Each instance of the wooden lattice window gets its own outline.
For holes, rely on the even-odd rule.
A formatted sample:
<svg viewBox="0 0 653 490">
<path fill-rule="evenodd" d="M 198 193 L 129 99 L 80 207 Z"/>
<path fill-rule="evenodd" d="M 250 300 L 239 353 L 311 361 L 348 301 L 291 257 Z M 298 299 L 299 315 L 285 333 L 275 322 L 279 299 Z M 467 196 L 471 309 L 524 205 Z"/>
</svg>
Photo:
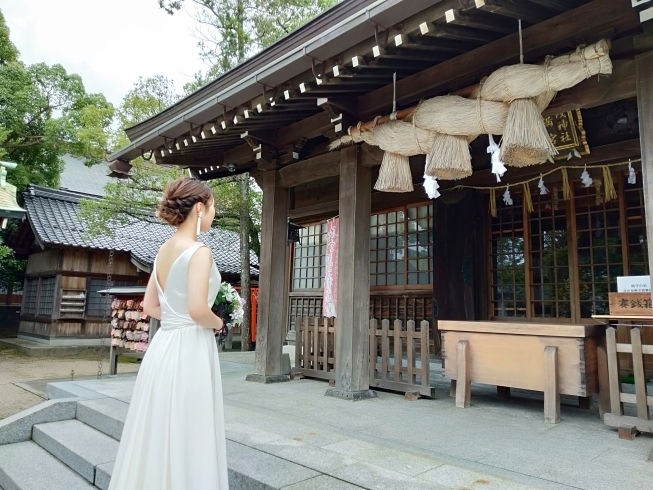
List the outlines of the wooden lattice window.
<svg viewBox="0 0 653 490">
<path fill-rule="evenodd" d="M 38 292 L 39 278 L 35 279 L 26 279 L 23 297 L 23 310 L 24 314 L 35 315 L 37 311 Z"/>
<path fill-rule="evenodd" d="M 301 231 L 300 243 L 295 244 L 293 270 L 293 290 L 306 289 L 318 289 L 323 287 L 325 270 L 326 238 L 326 222 L 306 226 Z"/>
<path fill-rule="evenodd" d="M 295 322 L 298 317 L 310 318 L 322 316 L 322 305 L 323 301 L 322 297 L 304 296 L 299 296 L 297 297 L 291 297 L 289 304 L 289 329 L 296 329 Z"/>
<path fill-rule="evenodd" d="M 38 301 L 38 314 L 44 316 L 48 316 L 52 315 L 54 306 L 56 277 L 41 278 L 40 291 Z"/>
<path fill-rule="evenodd" d="M 491 227 L 491 266 L 492 288 L 492 309 L 494 317 L 527 317 L 526 300 L 526 281 L 524 239 L 524 227 L 523 212 L 520 200 L 522 196 L 513 194 L 514 206 L 503 206 L 498 204 L 497 218 L 492 218 Z"/>
<path fill-rule="evenodd" d="M 107 308 L 109 308 L 108 313 L 109 315 L 111 313 L 109 303 L 107 301 L 107 297 L 100 294 L 100 291 L 107 289 L 107 283 L 106 279 L 89 279 L 86 295 L 86 316 L 99 318 L 104 316 L 107 312 Z M 112 281 L 112 287 L 130 287 L 137 286 L 138 282 L 126 281 Z"/>
<path fill-rule="evenodd" d="M 575 198 L 577 238 L 580 309 L 580 318 L 590 318 L 594 314 L 608 314 L 608 293 L 616 290 L 616 277 L 624 275 L 624 267 L 620 221 L 619 201 L 605 202 L 603 191 L 597 180 L 593 186 L 586 188 L 577 184 L 574 190 Z"/>
<path fill-rule="evenodd" d="M 376 214 L 371 216 L 370 227 L 370 283 L 372 288 L 397 287 L 410 287 L 430 285 L 433 281 L 432 260 L 433 241 L 432 236 L 433 210 L 432 204 L 424 204 Z"/>
<path fill-rule="evenodd" d="M 626 232 L 628 239 L 628 261 L 629 269 L 626 274 L 633 276 L 648 275 L 649 271 L 647 243 L 647 239 L 644 209 L 644 201 L 641 175 L 637 175 L 637 180 L 635 184 L 625 184 L 624 193 L 624 200 L 626 223 Z"/>
<path fill-rule="evenodd" d="M 530 277 L 530 297 L 531 305 L 530 312 L 533 317 L 556 318 L 571 318 L 572 314 L 571 307 L 569 253 L 568 247 L 567 208 L 565 201 L 552 201 L 551 194 L 543 195 L 538 194 L 532 197 L 534 211 L 528 214 L 529 233 Z"/>
</svg>

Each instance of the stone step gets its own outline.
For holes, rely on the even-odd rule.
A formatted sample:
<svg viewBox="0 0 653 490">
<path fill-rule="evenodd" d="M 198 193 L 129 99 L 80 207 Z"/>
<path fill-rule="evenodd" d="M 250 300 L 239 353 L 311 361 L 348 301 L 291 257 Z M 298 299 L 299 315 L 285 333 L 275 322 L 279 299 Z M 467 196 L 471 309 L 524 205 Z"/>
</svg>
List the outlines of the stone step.
<svg viewBox="0 0 653 490">
<path fill-rule="evenodd" d="M 112 398 L 102 398 L 104 399 L 89 400 L 78 402 L 77 404 L 76 419 L 93 428 L 119 441 L 122 433 L 127 415 L 129 404 Z"/>
<path fill-rule="evenodd" d="M 113 438 L 77 420 L 69 420 L 67 421 L 36 425 L 33 431 L 33 440 L 39 445 L 91 483 L 95 484 L 97 466 L 115 461 L 119 443 Z"/>
<path fill-rule="evenodd" d="M 79 475 L 45 450 L 33 442 L 29 441 L 0 446 L 0 488 L 7 490 L 55 490 L 59 489 L 72 490 L 94 490 L 94 487 Z"/>
</svg>

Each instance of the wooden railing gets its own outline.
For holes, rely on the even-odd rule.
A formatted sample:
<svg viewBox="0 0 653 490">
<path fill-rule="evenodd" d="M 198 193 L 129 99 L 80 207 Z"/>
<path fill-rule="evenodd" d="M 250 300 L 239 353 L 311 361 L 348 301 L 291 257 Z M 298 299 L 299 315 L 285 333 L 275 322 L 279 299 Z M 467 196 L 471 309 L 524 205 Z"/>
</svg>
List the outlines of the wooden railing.
<svg viewBox="0 0 653 490">
<path fill-rule="evenodd" d="M 295 366 L 292 370 L 293 374 L 298 374 L 309 377 L 331 380 L 335 380 L 335 336 L 336 332 L 335 319 L 322 317 L 307 318 L 303 317 L 298 317 L 295 322 L 296 334 L 295 357 Z"/>
<path fill-rule="evenodd" d="M 614 327 L 609 327 L 606 332 L 607 346 L 607 359 L 610 413 L 605 413 L 603 418 L 606 425 L 619 429 L 619 437 L 632 440 L 637 431 L 646 432 L 653 432 L 653 422 L 649 418 L 649 407 L 653 405 L 653 396 L 647 396 L 644 363 L 644 355 L 653 355 L 653 345 L 642 345 L 642 334 L 640 328 L 632 328 L 630 332 L 630 343 L 617 343 L 616 336 L 616 331 Z M 619 369 L 619 353 L 631 354 L 632 360 L 635 394 L 621 392 L 621 381 Z M 624 415 L 623 403 L 635 404 L 637 416 Z"/>
<path fill-rule="evenodd" d="M 369 329 L 370 348 L 369 353 L 369 386 L 430 397 L 434 397 L 434 389 L 430 387 L 429 348 L 430 324 L 426 321 L 420 322 L 418 331 L 413 320 L 407 321 L 405 330 L 401 320 L 394 321 L 391 329 L 389 320 L 384 320 L 379 323 L 376 319 L 371 319 Z M 335 380 L 335 341 L 337 333 L 336 320 L 331 318 L 317 317 L 312 318 L 298 317 L 295 323 L 296 331 L 295 366 L 292 371 L 293 378 L 298 375 L 307 377 L 331 380 Z"/>
<path fill-rule="evenodd" d="M 420 330 L 416 332 L 414 320 L 407 320 L 405 330 L 401 320 L 394 321 L 390 330 L 390 320 L 382 320 L 379 329 L 379 322 L 375 319 L 370 319 L 370 334 L 370 387 L 376 387 L 403 392 L 418 392 L 423 396 L 434 398 L 434 389 L 430 386 L 429 321 L 420 322 Z M 404 367 L 404 353 L 406 362 Z M 420 366 L 416 365 L 419 359 Z"/>
</svg>

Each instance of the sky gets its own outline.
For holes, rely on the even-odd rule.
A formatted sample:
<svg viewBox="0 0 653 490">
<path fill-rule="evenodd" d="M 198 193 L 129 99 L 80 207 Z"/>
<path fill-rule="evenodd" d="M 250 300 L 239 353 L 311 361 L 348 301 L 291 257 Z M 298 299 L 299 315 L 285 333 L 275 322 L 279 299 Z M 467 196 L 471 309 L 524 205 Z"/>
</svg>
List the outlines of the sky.
<svg viewBox="0 0 653 490">
<path fill-rule="evenodd" d="M 158 0 L 0 0 L 0 6 L 11 32 L 9 36 L 20 52 L 20 59 L 27 64 L 42 62 L 49 64 L 59 63 L 70 73 L 81 75 L 88 93 L 103 93 L 110 102 L 117 106 L 139 76 L 148 77 L 161 74 L 174 80 L 177 91 L 181 93 L 183 85 L 193 78 L 193 74 L 207 67 L 198 57 L 197 41 L 193 35 L 194 21 L 184 9 L 171 16 L 158 7 Z"/>
</svg>

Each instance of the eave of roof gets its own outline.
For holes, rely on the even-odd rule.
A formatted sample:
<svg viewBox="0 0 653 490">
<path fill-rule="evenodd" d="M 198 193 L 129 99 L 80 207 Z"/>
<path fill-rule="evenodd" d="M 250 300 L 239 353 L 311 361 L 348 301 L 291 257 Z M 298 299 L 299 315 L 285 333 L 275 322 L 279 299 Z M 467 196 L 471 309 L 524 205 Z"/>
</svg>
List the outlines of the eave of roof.
<svg viewBox="0 0 653 490">
<path fill-rule="evenodd" d="M 310 69 L 314 60 L 326 60 L 374 35 L 376 25 L 393 25 L 443 0 L 345 0 L 244 63 L 150 119 L 130 129 L 128 134 L 134 138 L 132 143 L 112 154 L 109 159 L 128 161 L 141 156 L 142 151 L 150 151 L 161 145 L 163 134 L 186 132 L 190 122 L 210 121 L 226 107 L 235 107 L 249 101 L 261 93 L 264 86 L 275 87 Z"/>
</svg>

